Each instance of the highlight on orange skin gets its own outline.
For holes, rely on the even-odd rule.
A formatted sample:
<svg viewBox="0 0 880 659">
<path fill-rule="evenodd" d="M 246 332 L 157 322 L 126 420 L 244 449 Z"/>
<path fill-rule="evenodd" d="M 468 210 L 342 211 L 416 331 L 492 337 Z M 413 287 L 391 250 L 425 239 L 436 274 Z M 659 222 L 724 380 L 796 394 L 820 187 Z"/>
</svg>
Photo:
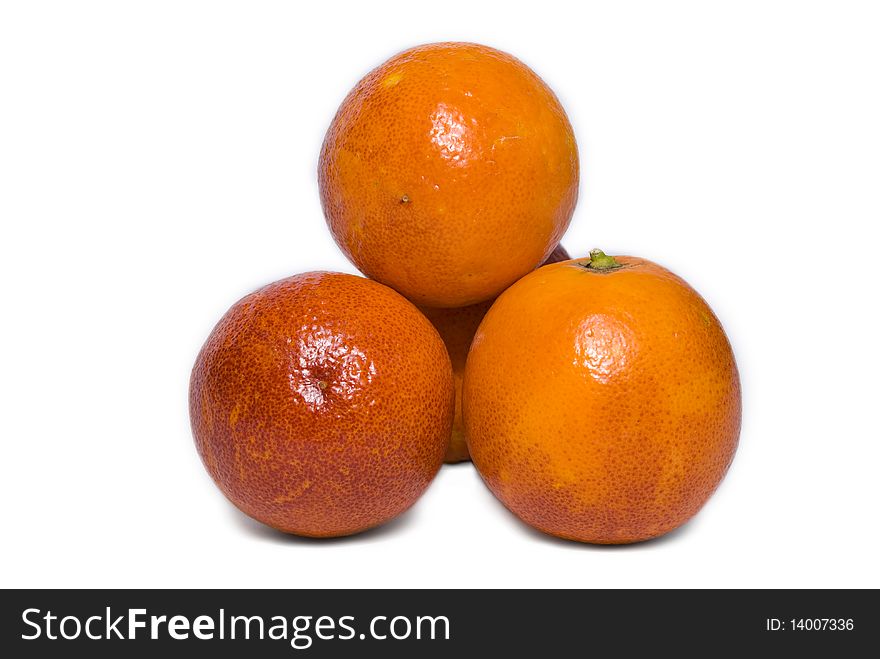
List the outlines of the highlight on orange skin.
<svg viewBox="0 0 880 659">
<path fill-rule="evenodd" d="M 579 324 L 575 334 L 574 345 L 575 358 L 571 361 L 573 366 L 582 367 L 585 373 L 597 381 L 603 383 L 611 381 L 615 375 L 622 373 L 628 365 L 627 354 L 634 342 L 633 333 L 627 325 L 614 318 L 600 314 L 586 316 Z"/>
<path fill-rule="evenodd" d="M 288 346 L 296 342 L 296 347 L 291 349 L 289 371 L 290 388 L 297 395 L 313 410 L 319 410 L 332 401 L 353 401 L 357 392 L 371 383 L 376 372 L 375 364 L 355 345 L 349 345 L 349 337 L 335 333 L 329 328 L 316 326 L 309 333 L 294 340 L 288 336 Z"/>
</svg>

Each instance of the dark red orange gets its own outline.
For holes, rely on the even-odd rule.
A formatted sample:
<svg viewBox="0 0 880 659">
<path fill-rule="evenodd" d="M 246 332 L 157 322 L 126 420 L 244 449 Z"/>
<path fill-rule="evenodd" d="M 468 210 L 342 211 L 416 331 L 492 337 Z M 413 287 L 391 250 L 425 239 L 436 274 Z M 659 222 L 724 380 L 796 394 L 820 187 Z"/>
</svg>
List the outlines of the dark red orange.
<svg viewBox="0 0 880 659">
<path fill-rule="evenodd" d="M 190 412 L 196 446 L 208 472 L 225 495 L 246 514 L 281 531 L 309 536 L 337 536 L 355 533 L 386 522 L 410 507 L 431 481 L 441 465 L 448 446 L 454 406 L 454 389 L 450 362 L 440 337 L 425 317 L 403 297 L 379 283 L 346 274 L 316 272 L 291 277 L 266 286 L 237 302 L 218 323 L 200 352 L 191 375 Z"/>
</svg>

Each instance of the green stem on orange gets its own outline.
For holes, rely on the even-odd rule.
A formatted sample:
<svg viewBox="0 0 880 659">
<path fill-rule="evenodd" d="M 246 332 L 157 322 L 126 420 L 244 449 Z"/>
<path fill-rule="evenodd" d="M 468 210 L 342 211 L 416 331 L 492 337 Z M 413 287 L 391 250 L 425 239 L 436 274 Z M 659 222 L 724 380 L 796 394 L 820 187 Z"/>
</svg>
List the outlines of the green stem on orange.
<svg viewBox="0 0 880 659">
<path fill-rule="evenodd" d="M 593 249 L 590 253 L 590 261 L 586 267 L 596 270 L 607 270 L 622 267 L 622 264 L 617 261 L 613 256 L 609 256 L 599 249 Z"/>
</svg>

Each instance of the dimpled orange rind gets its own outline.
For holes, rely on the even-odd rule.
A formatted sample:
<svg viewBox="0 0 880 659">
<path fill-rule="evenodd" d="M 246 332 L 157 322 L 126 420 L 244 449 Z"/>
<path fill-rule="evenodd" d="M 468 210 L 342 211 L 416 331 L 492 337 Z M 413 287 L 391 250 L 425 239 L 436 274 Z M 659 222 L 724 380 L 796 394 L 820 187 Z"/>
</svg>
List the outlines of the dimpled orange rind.
<svg viewBox="0 0 880 659">
<path fill-rule="evenodd" d="M 455 413 L 450 444 L 444 462 L 455 463 L 469 460 L 466 436 L 462 416 L 462 383 L 467 356 L 471 343 L 479 325 L 492 303 L 492 300 L 468 306 L 457 308 L 443 308 L 421 307 L 421 310 L 436 328 L 444 342 L 451 359 L 454 376 L 456 394 Z M 571 259 L 562 245 L 558 245 L 544 263 L 543 265 Z"/>
<path fill-rule="evenodd" d="M 219 321 L 198 356 L 191 376 L 190 413 L 196 446 L 208 472 L 229 500 L 251 517 L 284 532 L 313 537 L 339 536 L 357 533 L 386 522 L 408 509 L 428 486 L 441 465 L 448 446 L 454 406 L 453 378 L 448 356 L 438 333 L 414 306 L 394 291 L 376 282 L 346 274 L 313 272 L 275 282 L 241 299 Z"/>
<path fill-rule="evenodd" d="M 331 232 L 344 253 L 363 273 L 394 288 L 420 306 L 462 307 L 490 299 L 545 260 L 568 227 L 577 199 L 579 170 L 577 145 L 570 122 L 554 93 L 531 69 L 509 54 L 484 46 L 466 43 L 435 43 L 403 51 L 367 74 L 345 98 L 327 132 L 319 158 L 318 177 L 321 202 Z"/>
<path fill-rule="evenodd" d="M 616 257 L 622 267 L 598 273 L 585 267 L 591 259 L 574 260 L 543 267 L 520 280 L 499 297 L 478 328 L 467 361 L 463 386 L 464 420 L 471 457 L 488 487 L 516 516 L 540 531 L 564 538 L 599 544 L 633 543 L 660 536 L 685 523 L 706 503 L 728 470 L 737 446 L 741 421 L 740 381 L 731 346 L 716 316 L 699 294 L 678 276 L 649 261 L 633 257 Z"/>
</svg>

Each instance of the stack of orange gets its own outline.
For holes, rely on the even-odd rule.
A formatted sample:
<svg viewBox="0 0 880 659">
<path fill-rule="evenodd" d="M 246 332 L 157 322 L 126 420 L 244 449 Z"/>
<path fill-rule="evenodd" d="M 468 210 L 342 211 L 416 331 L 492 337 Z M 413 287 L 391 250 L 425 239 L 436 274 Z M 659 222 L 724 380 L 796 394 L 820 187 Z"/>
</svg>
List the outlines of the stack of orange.
<svg viewBox="0 0 880 659">
<path fill-rule="evenodd" d="M 735 453 L 740 424 L 740 385 L 730 344 L 708 304 L 680 278 L 648 260 L 593 252 L 587 258 L 571 259 L 559 243 L 570 222 L 578 197 L 579 161 L 573 130 L 557 97 L 533 71 L 511 55 L 477 44 L 441 43 L 400 52 L 364 77 L 346 97 L 328 129 L 319 160 L 318 183 L 327 224 L 341 249 L 368 278 L 327 272 L 307 273 L 271 284 L 237 302 L 217 325 L 196 360 L 190 387 L 190 409 L 195 442 L 208 472 L 227 497 L 245 513 L 280 530 L 313 537 L 352 534 L 388 521 L 416 502 L 443 463 L 471 459 L 491 491 L 524 522 L 553 535 L 593 543 L 630 543 L 662 535 L 693 517 L 720 483 Z"/>
</svg>

